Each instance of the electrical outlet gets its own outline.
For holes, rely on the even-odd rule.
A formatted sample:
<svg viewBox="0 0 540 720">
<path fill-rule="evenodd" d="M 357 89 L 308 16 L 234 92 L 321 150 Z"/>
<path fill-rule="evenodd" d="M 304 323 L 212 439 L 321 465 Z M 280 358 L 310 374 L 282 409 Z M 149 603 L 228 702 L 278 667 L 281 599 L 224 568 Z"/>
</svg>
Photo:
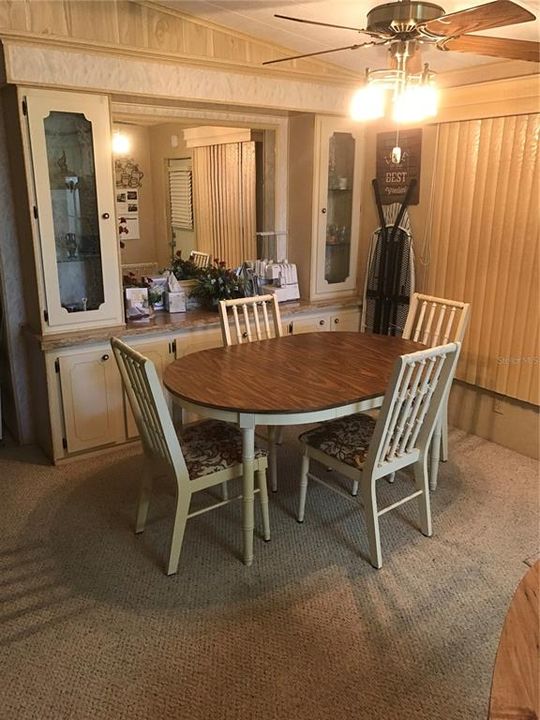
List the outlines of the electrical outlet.
<svg viewBox="0 0 540 720">
<path fill-rule="evenodd" d="M 495 397 L 493 403 L 493 412 L 497 414 L 504 414 L 504 405 L 502 399 Z"/>
</svg>

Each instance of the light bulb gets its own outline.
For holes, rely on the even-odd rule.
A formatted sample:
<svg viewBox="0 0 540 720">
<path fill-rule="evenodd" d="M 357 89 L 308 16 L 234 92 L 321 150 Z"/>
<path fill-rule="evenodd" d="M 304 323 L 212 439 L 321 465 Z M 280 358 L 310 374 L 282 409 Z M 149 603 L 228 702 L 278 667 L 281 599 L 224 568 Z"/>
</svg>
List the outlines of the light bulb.
<svg viewBox="0 0 540 720">
<path fill-rule="evenodd" d="M 376 119 L 384 116 L 385 102 L 385 92 L 383 87 L 372 84 L 367 84 L 355 92 L 352 97 L 350 107 L 350 114 L 352 118 L 357 121 L 366 121 Z"/>
<path fill-rule="evenodd" d="M 392 150 L 391 155 L 391 162 L 394 164 L 398 164 L 401 162 L 402 152 L 401 147 L 396 145 Z"/>
<path fill-rule="evenodd" d="M 438 94 L 436 86 L 429 84 L 408 86 L 401 92 L 394 96 L 394 102 L 393 117 L 394 121 L 402 123 L 408 123 L 417 122 L 437 114 Z"/>
<path fill-rule="evenodd" d="M 116 131 L 113 133 L 112 144 L 112 150 L 115 155 L 124 155 L 128 153 L 130 149 L 131 145 L 129 137 L 124 133 L 120 131 Z"/>
</svg>

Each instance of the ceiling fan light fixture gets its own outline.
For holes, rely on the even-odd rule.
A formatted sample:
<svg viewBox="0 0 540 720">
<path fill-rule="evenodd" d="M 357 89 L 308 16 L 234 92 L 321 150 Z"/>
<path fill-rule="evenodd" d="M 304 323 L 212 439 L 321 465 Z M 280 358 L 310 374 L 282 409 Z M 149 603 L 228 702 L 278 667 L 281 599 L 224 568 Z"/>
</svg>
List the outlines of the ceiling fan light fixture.
<svg viewBox="0 0 540 720">
<path fill-rule="evenodd" d="M 434 116 L 437 114 L 438 102 L 438 92 L 436 87 L 431 83 L 423 83 L 415 85 L 411 84 L 406 85 L 403 90 L 395 92 L 393 99 L 393 118 L 396 123 L 410 123 L 419 122 Z"/>
<path fill-rule="evenodd" d="M 350 114 L 353 120 L 358 121 L 368 121 L 378 119 L 384 116 L 386 99 L 385 94 L 385 88 L 378 84 L 368 82 L 354 93 L 351 100 L 350 109 Z"/>
</svg>

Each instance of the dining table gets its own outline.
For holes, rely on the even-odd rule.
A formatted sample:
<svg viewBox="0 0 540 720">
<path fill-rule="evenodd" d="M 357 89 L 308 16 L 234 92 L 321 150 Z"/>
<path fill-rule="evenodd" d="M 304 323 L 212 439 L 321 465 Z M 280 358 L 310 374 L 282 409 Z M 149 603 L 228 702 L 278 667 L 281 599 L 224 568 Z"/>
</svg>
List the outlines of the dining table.
<svg viewBox="0 0 540 720">
<path fill-rule="evenodd" d="M 395 337 L 353 332 L 316 332 L 288 336 L 200 351 L 183 356 L 169 364 L 164 372 L 163 383 L 175 402 L 185 410 L 207 417 L 237 423 L 242 435 L 243 491 L 243 560 L 247 566 L 253 562 L 255 428 L 260 425 L 273 426 L 289 426 L 316 423 L 380 407 L 397 357 L 426 348 L 421 344 Z M 431 472 L 435 472 L 438 464 L 440 442 L 434 442 L 431 463 Z"/>
</svg>

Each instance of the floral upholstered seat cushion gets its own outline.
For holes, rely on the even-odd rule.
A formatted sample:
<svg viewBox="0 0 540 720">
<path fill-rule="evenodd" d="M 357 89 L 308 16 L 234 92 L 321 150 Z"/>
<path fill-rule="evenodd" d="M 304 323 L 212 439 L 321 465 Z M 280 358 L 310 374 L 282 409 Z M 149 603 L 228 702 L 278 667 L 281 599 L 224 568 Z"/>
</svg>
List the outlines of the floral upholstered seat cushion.
<svg viewBox="0 0 540 720">
<path fill-rule="evenodd" d="M 344 417 L 336 420 L 323 423 L 317 427 L 302 434 L 299 439 L 304 443 L 350 466 L 360 469 L 365 461 L 376 422 L 372 417 L 361 413 Z"/>
<path fill-rule="evenodd" d="M 190 478 L 192 479 L 226 469 L 242 463 L 242 436 L 240 432 L 234 425 L 216 420 L 208 420 L 186 426 L 179 432 L 179 439 Z M 255 458 L 260 458 L 267 454 L 265 450 L 255 447 Z"/>
</svg>

